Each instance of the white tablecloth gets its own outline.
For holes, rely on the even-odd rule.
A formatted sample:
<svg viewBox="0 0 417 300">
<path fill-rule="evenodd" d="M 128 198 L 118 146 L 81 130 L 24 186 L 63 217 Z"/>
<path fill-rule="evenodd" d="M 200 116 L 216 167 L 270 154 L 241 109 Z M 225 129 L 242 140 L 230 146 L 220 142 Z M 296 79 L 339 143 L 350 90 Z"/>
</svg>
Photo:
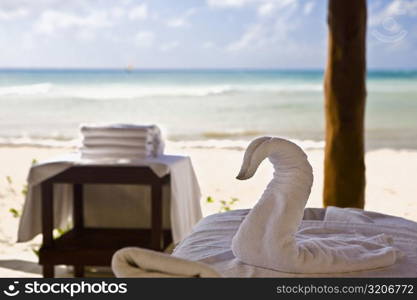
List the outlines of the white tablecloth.
<svg viewBox="0 0 417 300">
<path fill-rule="evenodd" d="M 389 235 L 393 238 L 394 245 L 406 255 L 393 265 L 385 268 L 357 272 L 322 274 L 302 274 L 286 273 L 241 263 L 233 254 L 231 247 L 231 242 L 242 221 L 247 214 L 249 210 L 238 210 L 209 216 L 200 221 L 194 228 L 192 233 L 178 245 L 174 251 L 172 256 L 208 264 L 224 277 L 417 277 L 417 223 L 402 218 L 356 209 L 345 209 L 344 219 L 336 221 L 325 221 L 326 209 L 312 208 L 307 208 L 304 213 L 304 217 L 300 229 L 323 227 L 355 232 L 365 235 L 372 235 L 382 233 Z"/>
<path fill-rule="evenodd" d="M 174 243 L 179 242 L 191 232 L 192 228 L 202 217 L 200 202 L 201 195 L 199 185 L 190 158 L 184 156 L 162 155 L 156 158 L 148 158 L 144 160 L 89 160 L 81 159 L 79 153 L 70 153 L 34 165 L 30 170 L 28 178 L 28 192 L 20 221 L 18 232 L 18 243 L 30 240 L 42 231 L 41 222 L 41 192 L 40 183 L 45 180 L 73 166 L 79 165 L 144 166 L 150 167 L 157 176 L 162 177 L 170 173 L 171 178 L 170 185 L 163 188 L 163 227 L 172 229 Z M 92 227 L 150 228 L 150 190 L 149 186 L 127 185 L 86 185 L 84 191 L 84 206 L 85 226 Z M 71 221 L 72 213 L 72 187 L 67 184 L 56 184 L 54 188 L 54 228 L 66 228 Z"/>
</svg>

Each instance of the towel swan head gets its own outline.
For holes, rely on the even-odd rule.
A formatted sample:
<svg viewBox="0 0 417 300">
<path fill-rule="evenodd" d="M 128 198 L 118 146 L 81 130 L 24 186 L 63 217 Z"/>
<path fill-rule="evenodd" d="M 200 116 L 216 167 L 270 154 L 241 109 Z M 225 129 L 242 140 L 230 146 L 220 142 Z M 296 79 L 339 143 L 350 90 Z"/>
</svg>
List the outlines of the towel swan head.
<svg viewBox="0 0 417 300">
<path fill-rule="evenodd" d="M 252 177 L 263 160 L 268 157 L 274 167 L 275 171 L 284 169 L 299 165 L 301 163 L 307 163 L 307 164 L 311 170 L 311 167 L 303 150 L 295 144 L 287 140 L 275 137 L 268 137 L 266 136 L 257 138 L 250 143 L 245 152 L 240 172 L 236 178 L 240 180 L 245 180 Z"/>
</svg>

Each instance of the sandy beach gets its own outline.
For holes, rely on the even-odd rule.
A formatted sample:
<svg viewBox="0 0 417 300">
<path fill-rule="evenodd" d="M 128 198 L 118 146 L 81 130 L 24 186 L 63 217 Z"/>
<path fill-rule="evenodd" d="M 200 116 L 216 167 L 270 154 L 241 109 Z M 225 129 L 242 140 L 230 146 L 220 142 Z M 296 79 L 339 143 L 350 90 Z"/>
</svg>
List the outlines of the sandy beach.
<svg viewBox="0 0 417 300">
<path fill-rule="evenodd" d="M 24 199 L 21 191 L 25 183 L 27 174 L 33 159 L 41 160 L 72 150 L 68 148 L 40 148 L 28 147 L 0 147 L 0 208 L 1 212 L 0 227 L 0 277 L 41 277 L 41 269 L 37 264 L 37 258 L 32 249 L 38 246 L 40 242 L 39 236 L 30 243 L 15 244 L 18 220 L 9 210 L 13 208 L 20 212 Z M 271 177 L 272 171 L 271 166 L 266 160 L 261 166 L 255 177 L 247 181 L 239 181 L 234 178 L 238 173 L 243 155 L 243 151 L 238 150 L 188 148 L 180 148 L 168 143 L 166 153 L 190 155 L 200 184 L 203 195 L 201 202 L 204 216 L 219 212 L 220 206 L 218 200 L 229 200 L 232 196 L 240 199 L 231 208 L 250 208 L 255 204 Z M 417 202 L 415 198 L 417 191 L 416 179 L 417 171 L 417 151 L 381 149 L 366 153 L 367 172 L 366 209 L 402 217 L 412 220 L 417 221 Z M 323 176 L 323 150 L 312 150 L 307 152 L 315 174 L 315 179 L 308 206 L 313 207 L 322 207 L 321 199 Z M 67 269 L 61 266 L 57 271 L 57 276 L 71 276 Z M 215 199 L 214 203 L 205 202 L 208 195 Z"/>
</svg>

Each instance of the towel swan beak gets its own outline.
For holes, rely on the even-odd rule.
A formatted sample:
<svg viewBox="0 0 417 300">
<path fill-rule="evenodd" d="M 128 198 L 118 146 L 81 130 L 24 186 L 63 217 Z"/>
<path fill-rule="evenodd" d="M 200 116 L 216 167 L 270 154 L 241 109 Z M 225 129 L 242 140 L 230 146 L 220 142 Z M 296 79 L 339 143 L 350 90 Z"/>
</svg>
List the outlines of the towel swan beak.
<svg viewBox="0 0 417 300">
<path fill-rule="evenodd" d="M 265 147 L 272 138 L 270 137 L 259 137 L 251 142 L 247 148 L 245 152 L 241 168 L 239 173 L 235 179 L 241 180 L 245 180 L 251 178 L 255 173 L 257 169 L 260 164 L 268 155 L 267 147 Z"/>
</svg>

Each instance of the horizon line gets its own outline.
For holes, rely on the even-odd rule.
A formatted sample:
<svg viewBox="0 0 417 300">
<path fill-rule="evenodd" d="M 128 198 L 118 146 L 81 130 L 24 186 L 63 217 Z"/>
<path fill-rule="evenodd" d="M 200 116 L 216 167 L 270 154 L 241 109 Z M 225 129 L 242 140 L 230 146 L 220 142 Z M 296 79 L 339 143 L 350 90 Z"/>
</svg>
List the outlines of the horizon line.
<svg viewBox="0 0 417 300">
<path fill-rule="evenodd" d="M 131 69 L 127 68 L 119 68 L 113 67 L 109 68 L 81 67 L 0 67 L 0 71 L 120 71 L 129 72 L 152 71 L 319 71 L 324 72 L 326 68 L 308 68 L 310 67 L 302 68 L 261 68 L 241 67 L 219 68 L 204 67 L 192 68 L 135 68 Z M 417 71 L 417 67 L 409 68 L 400 67 L 396 68 L 368 68 L 367 71 Z"/>
</svg>

